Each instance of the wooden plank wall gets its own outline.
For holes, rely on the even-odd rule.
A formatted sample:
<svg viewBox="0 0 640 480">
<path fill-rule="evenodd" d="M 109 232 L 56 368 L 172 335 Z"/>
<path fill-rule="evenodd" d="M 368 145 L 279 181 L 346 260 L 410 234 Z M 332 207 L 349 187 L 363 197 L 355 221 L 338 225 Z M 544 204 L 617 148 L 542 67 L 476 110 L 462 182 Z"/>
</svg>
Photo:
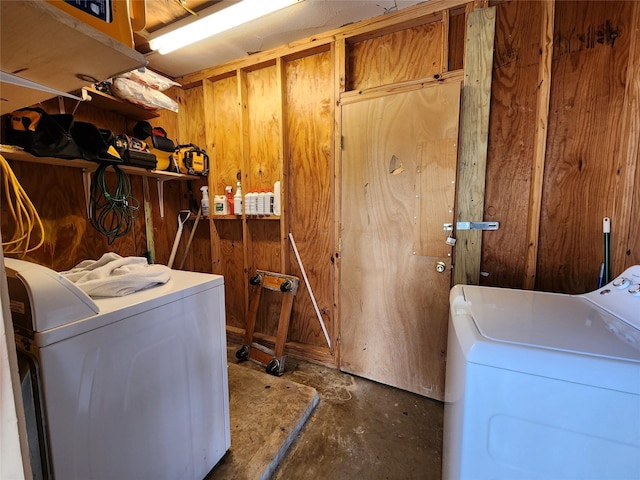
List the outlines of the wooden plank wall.
<svg viewBox="0 0 640 480">
<path fill-rule="evenodd" d="M 638 72 L 638 49 L 632 50 L 633 38 L 637 41 L 638 9 L 633 2 L 575 1 L 556 2 L 553 45 L 549 45 L 549 2 L 500 0 L 490 3 L 497 8 L 488 146 L 484 220 L 500 221 L 500 230 L 482 234 L 481 284 L 525 288 L 528 277 L 535 289 L 574 293 L 594 288 L 602 256 L 601 218 L 607 214 L 613 218 L 614 273 L 639 258 L 639 232 L 632 220 L 638 200 L 637 140 L 638 128 L 636 117 L 639 86 L 630 72 Z M 294 62 L 285 61 L 284 138 L 283 176 L 295 189 L 288 194 L 291 225 L 280 229 L 281 244 L 286 252 L 286 230 L 304 239 L 308 228 L 315 234 L 332 226 L 325 221 L 324 175 L 330 174 L 331 164 L 314 160 L 309 175 L 294 157 L 335 159 L 335 146 L 323 132 L 331 132 L 335 109 L 325 118 L 322 113 L 333 92 L 345 90 L 364 95 L 381 86 L 446 75 L 463 67 L 466 15 L 483 3 L 440 1 L 406 10 L 394 28 L 393 16 L 316 37 L 267 52 L 223 66 L 215 67 L 184 79 L 186 83 L 196 85 L 237 68 L 263 67 L 265 63 L 294 56 Z M 314 312 L 304 300 L 297 300 L 302 308 L 295 312 L 291 335 L 305 356 L 322 344 Z M 329 300 L 325 304 L 340 302 L 335 293 L 329 294 L 331 281 L 339 282 L 338 272 L 330 273 L 321 248 L 304 266 L 320 279 L 320 296 Z M 548 118 L 539 106 L 545 95 L 540 88 L 545 49 L 553 50 L 551 80 Z M 258 245 L 277 234 L 275 226 L 252 227 L 252 248 L 276 257 L 277 249 Z M 323 83 L 332 63 L 337 73 L 343 72 L 339 59 L 344 47 L 344 74 Z M 316 211 L 298 210 L 311 201 L 323 206 L 321 218 Z M 326 219 L 339 217 L 339 211 L 327 202 Z M 548 132 L 536 133 L 536 118 L 547 122 Z M 537 168 L 543 167 L 542 185 L 532 185 Z M 313 113 L 312 128 L 297 123 Z M 313 57 L 323 45 L 336 45 L 332 49 Z M 280 263 L 294 269 L 295 261 L 280 258 Z M 336 317 L 331 325 L 334 336 L 340 324 Z M 310 189 L 314 175 L 322 188 Z M 539 235 L 531 222 L 537 218 L 540 222 Z M 334 178 L 327 191 L 338 191 Z M 299 144 L 300 155 L 287 150 Z M 299 62 L 306 65 L 303 73 L 297 72 Z M 379 34 L 367 29 L 379 24 Z M 537 241 L 537 251 L 531 249 L 531 240 Z M 278 102 L 276 96 L 262 101 Z M 449 46 L 442 54 L 442 41 Z M 259 178 L 259 169 L 250 175 Z M 536 161 L 536 151 L 544 156 Z M 321 226 L 314 229 L 312 220 Z"/>
<path fill-rule="evenodd" d="M 443 30 L 443 22 L 433 22 L 428 24 L 402 30 L 351 44 L 349 51 L 349 60 L 348 69 L 349 73 L 347 90 L 365 90 L 372 87 L 396 83 L 409 79 L 426 78 L 443 71 L 442 58 Z"/>
<path fill-rule="evenodd" d="M 612 238 L 617 240 L 612 253 L 614 274 L 637 262 L 640 240 L 629 207 L 638 203 L 639 190 L 634 174 L 637 163 L 638 127 L 625 105 L 637 105 L 638 85 L 627 73 L 629 67 L 637 71 L 637 53 L 630 58 L 630 47 L 637 42 L 638 19 L 636 2 L 602 2 L 556 1 L 550 101 L 544 179 L 542 187 L 539 244 L 535 273 L 535 288 L 539 290 L 573 293 L 589 291 L 596 287 L 600 264 L 603 260 L 602 217 L 612 217 Z M 496 48 L 493 74 L 485 219 L 500 221 L 500 230 L 483 234 L 482 284 L 522 288 L 527 247 L 526 232 L 533 166 L 536 105 L 538 90 L 537 81 L 541 58 L 540 40 L 544 4 L 540 2 L 506 2 L 497 4 Z M 623 118 L 627 118 L 629 127 L 623 128 Z"/>
<path fill-rule="evenodd" d="M 334 161 L 333 142 L 333 109 L 332 98 L 333 84 L 332 57 L 330 51 L 323 51 L 313 55 L 286 61 L 284 68 L 285 111 L 286 139 L 285 160 L 287 165 L 289 226 L 311 287 L 311 292 L 304 283 L 302 274 L 293 250 L 287 245 L 289 271 L 300 278 L 301 284 L 295 300 L 289 339 L 297 343 L 303 344 L 320 355 L 329 356 L 329 350 L 311 300 L 312 293 L 330 337 L 335 340 L 337 333 L 334 328 L 333 293 L 335 247 L 333 241 L 334 212 L 332 207 L 334 191 L 333 165 Z"/>
<path fill-rule="evenodd" d="M 518 288 L 522 286 L 527 246 L 526 233 L 535 131 L 532 121 L 535 117 L 539 52 L 538 48 L 542 2 L 508 2 L 497 6 L 495 42 L 491 105 L 489 124 L 489 135 L 485 199 L 485 221 L 500 221 L 500 230 L 483 234 L 481 270 L 489 275 L 481 277 L 481 282 L 486 285 L 500 285 Z"/>
<path fill-rule="evenodd" d="M 625 96 L 623 108 L 623 127 L 620 134 L 622 139 L 619 150 L 616 156 L 620 169 L 620 186 L 621 193 L 616 198 L 616 210 L 620 218 L 629 219 L 626 229 L 618 229 L 618 233 L 614 239 L 614 266 L 640 264 L 640 222 L 631 220 L 640 218 L 640 140 L 640 76 L 640 27 L 640 4 L 635 1 L 631 21 L 631 32 L 630 47 Z"/>
<path fill-rule="evenodd" d="M 543 197 L 539 256 L 544 262 L 538 262 L 536 286 L 545 290 L 579 292 L 596 287 L 600 264 L 603 259 L 602 220 L 605 215 L 612 218 L 612 235 L 618 235 L 632 218 L 621 218 L 614 209 L 617 195 L 621 194 L 619 182 L 619 159 L 615 157 L 619 146 L 625 139 L 621 138 L 624 102 L 631 33 L 638 25 L 632 26 L 634 2 L 557 2 L 549 129 Z M 613 271 L 620 273 L 622 265 L 615 265 Z"/>
<path fill-rule="evenodd" d="M 237 78 L 235 74 L 215 80 L 208 80 L 204 85 L 204 110 L 209 113 L 205 115 L 205 130 L 207 148 L 210 153 L 210 164 L 209 185 L 210 195 L 221 194 L 227 185 L 232 186 L 235 195 L 237 181 L 242 181 L 242 155 L 240 131 L 241 125 L 241 114 Z M 211 222 L 212 261 L 213 272 L 225 276 L 225 288 L 227 324 L 239 328 L 244 325 L 245 300 L 245 283 L 242 275 L 231 275 L 231 272 L 244 270 L 243 238 L 242 225 L 238 219 L 233 220 L 217 219 Z"/>
<path fill-rule="evenodd" d="M 244 265 L 246 252 L 271 268 L 297 268 L 285 235 L 293 232 L 327 326 L 334 337 L 338 334 L 335 258 L 337 249 L 335 152 L 339 145 L 339 118 L 336 113 L 336 93 L 344 88 L 361 90 L 392 82 L 403 82 L 454 71 L 463 66 L 465 16 L 474 3 L 451 0 L 437 0 L 260 54 L 184 78 L 185 90 L 173 92 L 181 106 L 180 114 L 164 114 L 150 123 L 164 127 L 173 139 L 205 144 L 213 162 L 208 182 L 212 195 L 235 183 L 238 174 L 251 185 L 272 184 L 278 174 L 292 186 L 287 219 L 256 224 L 227 219 L 201 223 L 186 268 L 225 274 L 228 324 L 240 331 L 244 324 L 248 271 L 259 264 Z M 535 267 L 535 289 L 573 293 L 594 289 L 602 257 L 602 216 L 612 217 L 613 274 L 640 260 L 640 229 L 638 222 L 640 190 L 638 102 L 640 97 L 638 35 L 640 8 L 636 1 L 566 1 L 556 2 L 548 127 L 541 198 L 539 246 Z M 500 230 L 482 235 L 482 284 L 522 288 L 528 247 L 527 222 L 530 212 L 538 83 L 541 58 L 542 1 L 496 1 L 496 26 L 484 217 L 500 222 Z M 125 255 L 143 255 L 146 249 L 145 227 L 142 214 L 136 221 L 136 232 L 109 245 L 86 221 L 80 169 L 13 163 L 14 169 L 44 220 L 49 243 L 27 258 L 61 270 L 110 250 Z M 187 182 L 172 181 L 164 183 L 165 219 L 160 218 L 155 180 L 149 179 L 157 262 L 166 264 L 177 229 L 177 211 L 190 206 Z M 315 313 L 304 290 L 296 301 L 290 347 L 302 356 L 330 363 L 335 360 L 324 347 Z M 76 116 L 119 133 L 130 132 L 135 121 L 82 104 Z M 254 155 L 261 168 L 242 172 L 244 154 Z M 252 130 L 271 137 L 273 143 L 242 135 Z M 142 181 L 131 177 L 135 197 L 142 199 Z M 449 43 L 447 54 L 436 53 L 438 38 Z M 9 232 L 7 209 L 2 208 L 2 231 Z M 197 200 L 202 181 L 190 185 Z M 49 111 L 58 112 L 58 102 L 44 104 Z M 268 316 L 261 320 L 267 332 L 272 324 Z M 290 112 L 284 116 L 268 117 L 278 111 Z M 265 151 L 266 165 L 255 151 Z"/>
</svg>

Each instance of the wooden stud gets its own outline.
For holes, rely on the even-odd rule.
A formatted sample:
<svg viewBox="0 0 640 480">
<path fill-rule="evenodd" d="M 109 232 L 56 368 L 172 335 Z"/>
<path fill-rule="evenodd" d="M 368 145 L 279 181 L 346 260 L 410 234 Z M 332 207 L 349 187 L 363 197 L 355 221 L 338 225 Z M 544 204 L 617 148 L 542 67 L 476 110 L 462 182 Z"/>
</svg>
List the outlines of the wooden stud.
<svg viewBox="0 0 640 480">
<path fill-rule="evenodd" d="M 457 214 L 457 221 L 483 221 L 484 200 L 492 71 L 496 11 L 495 7 L 472 11 L 468 17 L 465 56 L 465 77 L 463 91 L 460 137 Z M 455 253 L 454 284 L 478 284 L 480 273 L 481 247 L 482 232 L 473 230 L 457 231 L 457 241 Z"/>
<path fill-rule="evenodd" d="M 342 117 L 339 105 L 341 97 L 346 90 L 347 66 L 347 45 L 344 39 L 335 41 L 332 49 L 334 88 L 332 100 L 334 115 L 333 137 L 334 141 L 333 149 L 334 155 L 333 175 L 334 195 L 333 199 L 334 211 L 334 264 L 332 316 L 334 320 L 333 325 L 329 325 L 329 333 L 336 367 L 340 364 L 340 346 L 338 341 L 338 332 L 340 332 L 340 284 L 341 244 L 340 218 L 341 206 L 342 149 Z"/>
<path fill-rule="evenodd" d="M 248 191 L 248 172 L 247 168 L 249 159 L 249 136 L 247 105 L 247 76 L 246 71 L 238 70 L 237 72 L 238 82 L 237 86 L 240 112 L 240 133 L 241 165 L 242 179 L 241 183 L 243 196 L 242 205 L 242 232 L 244 259 L 243 264 L 243 276 L 245 296 L 245 307 L 244 312 L 248 311 L 249 298 L 248 283 L 248 273 L 254 270 L 253 261 L 253 252 L 245 214 L 244 196 Z"/>
<path fill-rule="evenodd" d="M 616 195 L 614 209 L 615 215 L 612 220 L 613 274 L 619 273 L 634 263 L 634 258 L 638 258 L 638 253 L 633 257 L 628 256 L 626 251 L 631 249 L 631 245 L 639 243 L 637 239 L 637 222 L 632 222 L 635 203 L 634 199 L 635 181 L 640 160 L 640 12 L 640 2 L 634 2 L 632 17 L 628 24 L 632 26 L 630 31 L 629 54 L 624 101 L 621 114 L 623 121 L 619 142 L 620 148 L 615 150 L 616 160 L 619 166 L 620 176 L 618 189 L 620 193 Z"/>
<path fill-rule="evenodd" d="M 442 72 L 449 71 L 449 38 L 450 16 L 449 10 L 444 10 L 442 13 L 442 39 L 441 52 L 442 56 L 441 63 L 441 68 Z"/>
<path fill-rule="evenodd" d="M 535 285 L 541 212 L 547 137 L 549 118 L 549 109 L 551 85 L 555 7 L 555 0 L 546 0 L 543 5 L 540 44 L 541 55 L 538 74 L 538 87 L 535 128 L 532 174 L 528 212 L 527 239 L 527 252 L 524 271 L 523 288 L 528 289 L 533 289 Z"/>
<path fill-rule="evenodd" d="M 280 230 L 280 272 L 284 274 L 289 271 L 289 246 L 288 241 L 289 223 L 289 219 L 286 213 L 288 202 L 284 199 L 288 199 L 287 191 L 288 167 L 290 160 L 286 156 L 286 146 L 288 143 L 288 130 L 285 125 L 286 97 L 285 62 L 279 57 L 276 62 L 277 68 L 277 79 L 278 85 L 276 90 L 279 97 L 280 108 L 279 123 L 280 136 L 279 145 L 279 178 L 281 185 L 280 195 L 281 199 Z"/>
<path fill-rule="evenodd" d="M 217 157 L 216 144 L 215 140 L 216 124 L 213 106 L 215 101 L 214 90 L 214 82 L 210 80 L 206 80 L 203 85 L 204 122 L 205 130 L 205 139 L 206 149 L 209 155 L 209 162 L 208 187 L 210 193 L 216 192 L 217 188 L 217 180 L 219 177 L 219 163 Z M 211 210 L 208 221 L 210 234 L 210 243 L 212 270 L 213 273 L 222 274 L 221 261 L 220 237 L 215 223 L 213 220 L 213 214 Z M 234 205 L 230 205 L 231 210 Z"/>
</svg>

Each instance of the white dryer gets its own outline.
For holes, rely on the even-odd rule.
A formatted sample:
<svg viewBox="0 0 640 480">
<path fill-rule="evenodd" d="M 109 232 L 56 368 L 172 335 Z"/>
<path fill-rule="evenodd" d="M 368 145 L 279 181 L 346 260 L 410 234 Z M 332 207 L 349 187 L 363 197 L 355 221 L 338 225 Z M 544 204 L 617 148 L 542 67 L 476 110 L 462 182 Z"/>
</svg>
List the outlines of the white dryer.
<svg viewBox="0 0 640 480">
<path fill-rule="evenodd" d="M 569 295 L 476 286 L 457 285 L 451 290 L 446 382 L 443 457 L 443 479 L 640 479 L 640 266 L 634 266 L 606 286 L 584 295 Z"/>
<path fill-rule="evenodd" d="M 223 277 L 221 276 L 173 270 L 169 283 L 122 297 L 91 299 L 73 284 L 52 270 L 32 263 L 5 258 L 21 375 L 32 462 L 37 478 L 54 478 L 62 480 L 135 479 L 202 480 L 230 448 L 230 435 Z"/>
</svg>

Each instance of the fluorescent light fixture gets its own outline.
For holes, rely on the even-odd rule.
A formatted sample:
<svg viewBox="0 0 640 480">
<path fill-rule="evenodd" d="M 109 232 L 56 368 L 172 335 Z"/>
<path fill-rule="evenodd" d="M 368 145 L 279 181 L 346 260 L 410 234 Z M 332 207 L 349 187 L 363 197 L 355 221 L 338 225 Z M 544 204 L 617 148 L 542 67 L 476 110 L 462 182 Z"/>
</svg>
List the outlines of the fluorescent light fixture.
<svg viewBox="0 0 640 480">
<path fill-rule="evenodd" d="M 304 0 L 243 0 L 224 9 L 194 21 L 150 40 L 150 48 L 157 51 L 161 54 L 166 54 L 214 35 L 251 21 Z"/>
</svg>

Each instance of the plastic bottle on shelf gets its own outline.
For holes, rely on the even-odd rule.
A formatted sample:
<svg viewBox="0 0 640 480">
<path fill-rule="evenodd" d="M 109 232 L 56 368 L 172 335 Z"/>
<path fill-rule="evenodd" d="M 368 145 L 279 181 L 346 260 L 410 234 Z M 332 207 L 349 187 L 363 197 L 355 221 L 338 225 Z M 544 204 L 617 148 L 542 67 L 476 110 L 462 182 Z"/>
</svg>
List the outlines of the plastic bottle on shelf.
<svg viewBox="0 0 640 480">
<path fill-rule="evenodd" d="M 276 181 L 274 184 L 274 189 L 273 210 L 273 214 L 277 216 L 281 215 L 281 185 L 280 181 Z"/>
<path fill-rule="evenodd" d="M 207 216 L 209 216 L 210 212 L 209 197 L 208 190 L 208 186 L 202 186 L 200 189 L 202 193 L 201 207 L 201 211 L 202 215 Z"/>
<path fill-rule="evenodd" d="M 266 213 L 266 194 L 264 189 L 261 189 L 260 193 L 257 196 L 257 214 L 260 215 L 265 215 Z"/>
<path fill-rule="evenodd" d="M 270 190 L 266 192 L 265 197 L 265 215 L 272 215 L 273 211 L 273 202 L 274 196 L 273 192 Z"/>
<path fill-rule="evenodd" d="M 225 195 L 216 195 L 214 198 L 214 215 L 228 215 L 227 199 Z"/>
<path fill-rule="evenodd" d="M 228 210 L 230 215 L 233 211 L 233 206 L 234 202 L 233 187 L 231 186 L 225 186 L 225 192 L 227 200 Z"/>
<path fill-rule="evenodd" d="M 253 215 L 257 215 L 258 213 L 258 193 L 259 192 L 256 191 L 252 192 L 252 201 L 251 210 Z"/>
<path fill-rule="evenodd" d="M 249 191 L 245 196 L 244 200 L 245 202 L 245 214 L 248 215 L 254 215 L 254 196 L 253 192 Z"/>
<path fill-rule="evenodd" d="M 241 183 L 242 182 L 238 181 L 236 187 L 236 191 L 234 197 L 233 206 L 234 204 L 234 214 L 237 215 L 242 215 L 242 196 Z"/>
</svg>

